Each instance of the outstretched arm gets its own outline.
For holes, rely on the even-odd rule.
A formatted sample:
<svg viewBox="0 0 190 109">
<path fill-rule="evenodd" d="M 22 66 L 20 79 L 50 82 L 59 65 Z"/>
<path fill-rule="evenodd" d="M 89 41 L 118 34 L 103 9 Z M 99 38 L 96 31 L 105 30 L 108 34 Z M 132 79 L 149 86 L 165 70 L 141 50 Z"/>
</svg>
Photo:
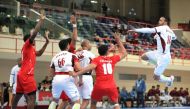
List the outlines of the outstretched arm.
<svg viewBox="0 0 190 109">
<path fill-rule="evenodd" d="M 44 21 L 45 17 L 45 15 L 41 14 L 40 17 L 40 19 L 35 27 L 33 31 L 31 31 L 31 36 L 29 40 L 30 40 L 30 43 L 33 43 L 34 40 L 37 35 L 38 31 L 39 32 L 42 25 Z"/>
<path fill-rule="evenodd" d="M 76 17 L 73 15 L 71 15 L 70 20 L 71 24 L 72 22 L 73 28 L 73 34 L 72 38 L 71 43 L 75 48 L 76 44 L 76 43 L 78 35 L 77 26 Z"/>
<path fill-rule="evenodd" d="M 47 31 L 46 30 L 45 35 L 44 37 L 46 41 L 42 48 L 38 51 L 36 51 L 36 56 L 41 56 L 44 52 L 47 47 L 47 46 L 49 42 L 49 37 L 48 37 L 49 35 L 49 31 Z"/>
<path fill-rule="evenodd" d="M 116 43 L 117 41 L 119 53 L 117 54 L 120 56 L 120 60 L 121 60 L 125 57 L 127 53 L 125 48 L 124 48 L 123 44 L 120 39 L 120 34 L 118 33 L 114 33 L 114 36 Z"/>
<path fill-rule="evenodd" d="M 77 75 L 81 75 L 82 74 L 90 71 L 96 68 L 97 65 L 93 64 L 89 64 L 88 66 L 78 72 L 77 71 Z"/>
<path fill-rule="evenodd" d="M 128 33 L 133 32 L 146 33 L 156 33 L 157 32 L 155 28 L 141 28 L 139 29 L 129 30 Z"/>
</svg>

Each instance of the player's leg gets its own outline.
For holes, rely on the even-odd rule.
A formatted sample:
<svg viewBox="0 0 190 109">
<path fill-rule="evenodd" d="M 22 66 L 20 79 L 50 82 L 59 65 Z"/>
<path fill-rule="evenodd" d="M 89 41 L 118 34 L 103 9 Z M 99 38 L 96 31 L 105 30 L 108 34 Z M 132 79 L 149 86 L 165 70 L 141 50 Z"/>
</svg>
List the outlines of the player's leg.
<svg viewBox="0 0 190 109">
<path fill-rule="evenodd" d="M 23 93 L 16 93 L 12 103 L 12 108 L 10 109 L 16 109 L 18 103 L 20 99 L 23 95 Z"/>
<path fill-rule="evenodd" d="M 60 101 L 57 109 L 71 109 L 70 102 L 69 104 L 70 99 L 68 97 L 63 90 L 60 97 Z"/>
<path fill-rule="evenodd" d="M 49 109 L 56 109 L 56 107 L 59 101 L 59 99 L 63 90 L 63 84 L 65 84 L 64 79 L 66 78 L 62 75 L 56 75 L 53 80 L 52 83 L 52 93 L 53 99 L 50 104 L 48 108 Z M 59 108 L 63 105 L 65 104 L 62 104 Z"/>
<path fill-rule="evenodd" d="M 157 66 L 155 67 L 154 74 L 154 79 L 158 81 L 168 83 L 172 83 L 174 79 L 174 76 L 166 77 L 168 76 L 163 75 L 164 72 L 170 61 L 170 56 L 169 58 L 166 54 L 165 56 L 163 55 L 161 56 L 159 56 L 157 62 Z M 169 84 L 168 86 L 170 86 Z"/>
<path fill-rule="evenodd" d="M 108 96 L 110 100 L 110 102 L 112 106 L 110 106 L 114 108 L 112 109 L 120 109 L 120 106 L 118 101 L 119 97 L 118 92 L 116 87 L 112 87 L 114 88 L 110 88 L 108 92 L 107 91 L 108 95 Z"/>
<path fill-rule="evenodd" d="M 96 109 L 96 107 L 97 101 L 92 99 L 91 102 L 91 104 L 90 109 Z"/>
<path fill-rule="evenodd" d="M 65 101 L 61 100 L 59 105 L 58 105 L 57 109 L 72 109 L 69 102 L 67 101 Z"/>
<path fill-rule="evenodd" d="M 77 87 L 74 81 L 75 81 L 73 77 L 68 77 L 70 78 L 66 80 L 65 83 L 64 85 L 63 83 L 63 89 L 65 93 L 69 98 L 72 102 L 73 104 L 72 109 L 80 109 L 80 95 Z"/>
<path fill-rule="evenodd" d="M 33 91 L 33 92 L 26 94 L 27 105 L 27 109 L 34 109 L 35 107 L 36 95 L 36 91 Z"/>
<path fill-rule="evenodd" d="M 18 103 L 20 99 L 23 95 L 24 93 L 22 85 L 20 81 L 21 81 L 20 77 L 18 76 L 17 75 L 17 80 L 16 93 L 12 103 L 12 109 L 16 109 Z"/>
<path fill-rule="evenodd" d="M 11 98 L 10 96 L 11 100 L 10 101 L 10 107 L 12 105 L 14 98 L 16 94 L 16 85 L 14 84 L 13 86 Z"/>
<path fill-rule="evenodd" d="M 150 63 L 154 65 L 158 64 L 157 63 L 157 52 L 155 51 L 152 51 L 144 53 L 141 57 L 141 59 Z"/>
<path fill-rule="evenodd" d="M 79 109 L 86 109 L 90 101 L 90 99 L 82 99 L 82 100 L 81 108 Z"/>
<path fill-rule="evenodd" d="M 80 93 L 83 99 L 82 100 L 81 109 L 86 109 L 89 104 L 91 96 L 91 95 L 93 88 L 93 80 L 91 75 L 84 75 L 83 78 L 83 85 L 79 88 L 81 88 L 80 91 Z"/>
</svg>

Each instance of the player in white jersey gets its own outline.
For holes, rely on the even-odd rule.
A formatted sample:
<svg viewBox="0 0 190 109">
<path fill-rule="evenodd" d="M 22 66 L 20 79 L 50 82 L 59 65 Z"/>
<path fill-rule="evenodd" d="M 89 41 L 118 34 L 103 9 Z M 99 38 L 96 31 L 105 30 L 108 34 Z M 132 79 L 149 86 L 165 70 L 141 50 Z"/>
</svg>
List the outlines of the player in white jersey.
<svg viewBox="0 0 190 109">
<path fill-rule="evenodd" d="M 162 82 L 166 82 L 167 87 L 168 86 L 171 86 L 174 80 L 174 76 L 167 77 L 163 75 L 163 73 L 166 68 L 170 62 L 171 60 L 170 48 L 172 40 L 175 40 L 176 38 L 176 37 L 173 31 L 169 28 L 168 23 L 169 25 L 169 19 L 165 17 L 161 17 L 159 20 L 158 25 L 160 25 L 154 28 L 145 28 L 130 30 L 127 32 L 131 32 L 148 33 L 155 33 L 157 34 L 153 37 L 157 40 L 157 50 L 144 53 L 141 58 L 146 61 L 148 61 L 155 65 L 154 75 L 154 79 L 159 81 Z"/>
<path fill-rule="evenodd" d="M 82 75 L 81 75 L 80 79 L 82 83 L 83 84 L 79 85 L 79 90 L 82 100 L 81 108 L 79 109 L 86 109 L 89 103 L 91 96 L 91 95 L 93 88 L 93 79 L 91 75 L 92 71 L 88 71 L 90 72 L 87 72 Z M 94 54 L 90 52 L 91 48 L 90 41 L 88 40 L 83 40 L 83 42 L 81 44 L 82 50 L 77 52 L 76 53 L 76 54 L 79 59 L 80 64 L 82 68 L 83 68 L 89 65 L 90 64 L 92 59 L 96 57 L 95 56 Z"/>
<path fill-rule="evenodd" d="M 77 56 L 76 56 L 72 53 L 68 52 L 70 44 L 71 43 L 67 40 L 69 39 L 64 39 L 59 42 L 59 47 L 61 50 L 61 52 L 60 52 L 54 56 L 51 62 L 51 66 L 50 64 L 52 74 L 54 74 L 53 80 L 52 83 L 52 90 L 53 100 L 50 105 L 49 108 L 50 109 L 54 109 L 56 108 L 56 104 L 58 103 L 60 96 L 62 92 L 63 91 L 69 98 L 74 104 L 72 108 L 73 109 L 80 109 L 80 96 L 76 85 L 73 77 L 69 76 L 69 72 L 76 71 L 80 70 L 80 65 L 78 61 Z"/>
<path fill-rule="evenodd" d="M 21 58 L 18 58 L 17 61 L 17 65 L 14 66 L 11 71 L 9 83 L 10 84 L 10 88 L 12 91 L 12 100 L 13 100 L 16 93 L 16 87 L 17 79 L 17 75 L 20 69 L 21 65 Z"/>
</svg>

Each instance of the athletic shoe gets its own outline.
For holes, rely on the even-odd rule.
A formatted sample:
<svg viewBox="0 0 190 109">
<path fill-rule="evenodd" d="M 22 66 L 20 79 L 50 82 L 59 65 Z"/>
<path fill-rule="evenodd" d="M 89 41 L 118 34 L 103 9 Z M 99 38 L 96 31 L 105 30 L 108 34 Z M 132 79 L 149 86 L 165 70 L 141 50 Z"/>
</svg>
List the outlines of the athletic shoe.
<svg viewBox="0 0 190 109">
<path fill-rule="evenodd" d="M 173 75 L 171 77 L 170 75 L 171 81 L 166 83 L 167 88 L 168 87 L 171 87 L 175 78 Z"/>
</svg>

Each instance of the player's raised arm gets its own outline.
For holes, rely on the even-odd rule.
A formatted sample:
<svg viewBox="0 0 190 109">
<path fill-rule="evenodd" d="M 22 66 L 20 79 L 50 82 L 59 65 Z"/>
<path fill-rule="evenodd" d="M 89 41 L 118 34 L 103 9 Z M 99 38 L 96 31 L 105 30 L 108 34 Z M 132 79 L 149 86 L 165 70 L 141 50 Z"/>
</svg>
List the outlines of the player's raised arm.
<svg viewBox="0 0 190 109">
<path fill-rule="evenodd" d="M 125 48 L 124 48 L 123 44 L 120 39 L 120 34 L 118 33 L 114 33 L 114 36 L 116 43 L 117 41 L 119 53 L 117 54 L 119 55 L 121 60 L 125 57 L 127 53 Z"/>
<path fill-rule="evenodd" d="M 178 39 L 177 38 L 177 37 L 173 31 L 171 30 L 172 31 L 168 31 L 171 35 L 171 39 L 174 40 Z"/>
<path fill-rule="evenodd" d="M 141 33 L 156 33 L 157 32 L 155 28 L 139 28 L 141 29 L 137 29 L 129 30 L 128 33 L 138 32 Z"/>
<path fill-rule="evenodd" d="M 70 21 L 73 27 L 73 31 L 71 43 L 75 48 L 76 44 L 77 38 L 78 36 L 78 35 L 77 31 L 78 33 L 77 28 L 77 24 L 76 17 L 73 15 L 70 16 Z"/>
<path fill-rule="evenodd" d="M 32 43 L 37 35 L 38 31 L 39 32 L 42 25 L 44 21 L 45 17 L 44 13 L 43 15 L 42 13 L 40 16 L 40 19 L 32 32 L 31 31 L 30 43 Z"/>
<path fill-rule="evenodd" d="M 44 52 L 47 47 L 47 46 L 49 43 L 49 31 L 45 31 L 45 36 L 44 37 L 46 41 L 42 48 L 38 51 L 36 51 L 36 56 L 41 56 Z"/>
</svg>

